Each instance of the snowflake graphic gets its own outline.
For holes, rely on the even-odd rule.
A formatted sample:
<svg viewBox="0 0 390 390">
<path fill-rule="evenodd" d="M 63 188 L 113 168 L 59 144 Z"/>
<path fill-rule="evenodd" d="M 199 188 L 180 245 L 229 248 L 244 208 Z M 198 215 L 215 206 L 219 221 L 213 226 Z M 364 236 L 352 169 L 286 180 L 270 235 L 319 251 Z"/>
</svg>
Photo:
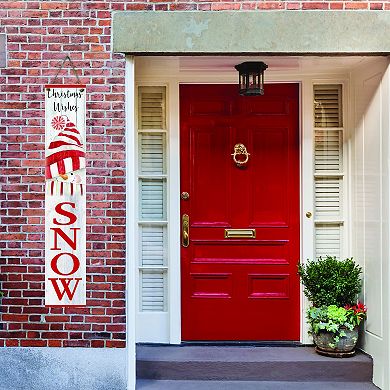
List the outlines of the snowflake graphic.
<svg viewBox="0 0 390 390">
<path fill-rule="evenodd" d="M 52 119 L 51 124 L 54 129 L 58 131 L 62 131 L 65 127 L 66 123 L 65 117 L 63 116 L 56 116 Z"/>
</svg>

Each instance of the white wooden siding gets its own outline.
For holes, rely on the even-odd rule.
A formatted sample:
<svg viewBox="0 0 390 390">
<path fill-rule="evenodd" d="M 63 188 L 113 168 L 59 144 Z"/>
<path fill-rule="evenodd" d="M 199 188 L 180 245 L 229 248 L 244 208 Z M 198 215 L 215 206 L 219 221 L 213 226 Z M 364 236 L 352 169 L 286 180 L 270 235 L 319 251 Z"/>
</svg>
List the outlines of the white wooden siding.
<svg viewBox="0 0 390 390">
<path fill-rule="evenodd" d="M 368 317 L 364 324 L 364 336 L 362 340 L 362 348 L 374 358 L 373 375 L 373 383 L 382 389 L 390 389 L 390 311 L 390 232 L 389 228 L 390 204 L 390 173 L 389 169 L 390 153 L 390 63 L 389 58 L 383 57 L 371 62 L 369 66 L 359 66 L 352 72 L 351 79 L 352 83 L 351 106 L 353 111 L 354 129 L 349 137 L 351 148 L 352 228 L 352 254 L 363 268 L 364 280 L 363 293 L 361 298 L 368 308 Z"/>
</svg>

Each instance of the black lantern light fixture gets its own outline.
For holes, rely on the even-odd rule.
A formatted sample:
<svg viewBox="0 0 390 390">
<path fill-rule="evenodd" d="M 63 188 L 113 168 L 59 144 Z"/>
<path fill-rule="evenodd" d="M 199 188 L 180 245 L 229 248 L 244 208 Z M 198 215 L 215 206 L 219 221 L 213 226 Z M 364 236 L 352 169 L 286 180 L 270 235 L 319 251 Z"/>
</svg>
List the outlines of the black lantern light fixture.
<svg viewBox="0 0 390 390">
<path fill-rule="evenodd" d="M 263 62 L 244 62 L 240 64 L 235 66 L 235 68 L 239 73 L 239 91 L 240 95 L 245 96 L 253 96 L 264 95 L 264 71 L 269 67 Z"/>
</svg>

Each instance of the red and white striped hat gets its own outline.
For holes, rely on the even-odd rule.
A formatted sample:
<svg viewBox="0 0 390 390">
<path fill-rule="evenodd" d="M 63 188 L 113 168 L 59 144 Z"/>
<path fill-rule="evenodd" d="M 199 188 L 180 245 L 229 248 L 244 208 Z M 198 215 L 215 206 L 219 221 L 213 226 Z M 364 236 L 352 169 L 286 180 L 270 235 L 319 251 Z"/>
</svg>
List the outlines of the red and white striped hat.
<svg viewBox="0 0 390 390">
<path fill-rule="evenodd" d="M 80 169 L 85 168 L 85 154 L 80 133 L 72 122 L 65 116 L 56 116 L 51 122 L 54 129 L 59 131 L 58 133 L 50 144 L 46 152 L 46 179 L 50 179 L 60 175 L 65 174 Z"/>
</svg>

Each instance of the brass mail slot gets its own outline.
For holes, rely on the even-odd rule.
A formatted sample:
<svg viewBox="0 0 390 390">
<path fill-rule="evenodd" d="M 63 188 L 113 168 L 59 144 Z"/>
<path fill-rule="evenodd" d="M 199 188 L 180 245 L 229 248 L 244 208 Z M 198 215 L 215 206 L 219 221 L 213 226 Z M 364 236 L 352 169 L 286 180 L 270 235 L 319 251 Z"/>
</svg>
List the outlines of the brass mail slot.
<svg viewBox="0 0 390 390">
<path fill-rule="evenodd" d="M 254 229 L 225 229 L 225 238 L 256 238 L 256 230 Z"/>
</svg>

